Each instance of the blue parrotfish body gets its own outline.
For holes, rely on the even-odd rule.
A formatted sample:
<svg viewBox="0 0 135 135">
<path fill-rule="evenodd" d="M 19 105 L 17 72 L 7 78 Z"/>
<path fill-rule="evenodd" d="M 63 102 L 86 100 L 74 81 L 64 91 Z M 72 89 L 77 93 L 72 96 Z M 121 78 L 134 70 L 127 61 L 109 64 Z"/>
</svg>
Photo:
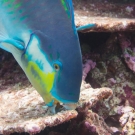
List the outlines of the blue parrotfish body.
<svg viewBox="0 0 135 135">
<path fill-rule="evenodd" d="M 29 80 L 38 92 L 42 97 L 48 106 L 53 106 L 55 101 L 61 102 L 66 104 L 75 103 L 79 100 L 80 88 L 82 77 L 82 63 L 80 47 L 77 33 L 76 28 L 74 22 L 74 15 L 73 11 L 72 0 L 0 0 L 0 47 L 5 50 L 12 53 L 15 58 L 21 67 L 24 71 Z"/>
</svg>

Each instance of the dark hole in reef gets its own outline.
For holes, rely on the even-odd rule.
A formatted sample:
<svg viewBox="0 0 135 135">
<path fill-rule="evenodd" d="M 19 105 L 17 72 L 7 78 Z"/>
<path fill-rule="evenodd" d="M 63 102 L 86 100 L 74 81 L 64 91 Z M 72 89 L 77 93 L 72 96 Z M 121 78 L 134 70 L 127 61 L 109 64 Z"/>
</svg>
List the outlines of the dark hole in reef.
<svg viewBox="0 0 135 135">
<path fill-rule="evenodd" d="M 84 59 L 90 59 L 95 62 L 96 62 L 96 66 L 99 66 L 98 61 L 101 61 L 105 51 L 106 51 L 107 47 L 108 46 L 105 46 L 106 43 L 111 36 L 113 34 L 109 32 L 97 32 L 85 33 L 81 33 L 80 31 L 79 36 L 81 47 L 82 55 L 83 59 L 83 63 L 85 63 Z M 92 78 L 91 77 L 90 73 L 89 73 L 86 78 L 86 82 L 92 84 L 90 85 L 94 88 L 100 87 L 100 85 Z M 86 58 L 87 56 L 88 54 L 88 58 Z"/>
<path fill-rule="evenodd" d="M 119 117 L 121 116 L 115 115 L 110 117 L 109 116 L 106 120 L 105 118 L 105 123 L 110 127 L 117 127 L 120 131 L 117 131 L 111 135 L 121 135 L 121 134 L 120 130 L 121 131 L 120 121 L 119 123 Z"/>
<path fill-rule="evenodd" d="M 121 116 L 115 115 L 113 116 L 108 117 L 105 119 L 105 123 L 106 122 L 108 126 L 113 127 L 120 127 L 119 118 Z"/>
<path fill-rule="evenodd" d="M 114 78 L 115 74 L 117 76 L 118 73 L 119 63 L 114 63 L 114 60 L 110 60 L 113 59 L 115 57 L 117 57 L 120 61 L 125 66 L 127 71 L 130 72 L 132 71 L 127 67 L 127 65 L 123 56 L 122 50 L 120 46 L 120 41 L 119 34 L 123 34 L 130 40 L 134 43 L 135 42 L 133 39 L 135 33 L 133 32 L 112 32 L 114 33 L 108 32 L 100 32 L 82 33 L 80 31 L 79 36 L 83 60 L 83 63 L 85 63 L 87 58 L 88 59 L 89 59 L 96 63 L 96 66 L 104 76 L 105 80 L 98 78 L 94 79 L 94 77 L 92 77 L 92 72 L 90 71 L 87 76 L 85 80 L 88 84 L 89 82 L 93 88 L 97 88 L 102 86 L 100 85 L 106 80 L 110 78 Z M 108 87 L 107 84 L 106 87 Z M 93 70 L 92 68 L 91 70 Z M 96 73 L 95 71 L 94 73 Z"/>
<path fill-rule="evenodd" d="M 79 36 L 81 46 L 85 44 L 88 44 L 90 47 L 92 52 L 97 52 L 97 48 L 98 48 L 104 44 L 110 36 L 112 34 L 109 32 L 98 32 L 84 33 L 79 32 L 78 34 Z M 98 53 L 100 53 L 100 50 L 98 50 Z"/>
</svg>

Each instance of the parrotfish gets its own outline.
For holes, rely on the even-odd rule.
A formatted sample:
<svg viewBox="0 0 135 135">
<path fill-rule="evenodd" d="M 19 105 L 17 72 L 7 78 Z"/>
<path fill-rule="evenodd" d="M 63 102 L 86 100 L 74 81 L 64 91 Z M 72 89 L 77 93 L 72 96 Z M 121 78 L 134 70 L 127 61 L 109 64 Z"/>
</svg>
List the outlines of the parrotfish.
<svg viewBox="0 0 135 135">
<path fill-rule="evenodd" d="M 31 83 L 41 96 L 45 102 L 49 106 L 54 106 L 58 102 L 63 103 L 69 105 L 78 102 L 80 92 L 80 88 L 82 77 L 82 61 L 80 47 L 77 32 L 74 21 L 74 16 L 73 9 L 72 0 L 0 0 L 0 47 L 5 50 L 11 53 L 17 61 L 25 73 Z"/>
<path fill-rule="evenodd" d="M 12 54 L 23 70 L 31 83 L 41 96 L 47 106 L 54 106 L 58 102 L 63 103 L 68 106 L 69 105 L 78 102 L 80 92 L 80 88 L 82 77 L 82 62 L 80 46 L 76 27 L 75 27 L 73 7 L 72 0 L 0 0 L 0 48 L 4 49 Z"/>
</svg>

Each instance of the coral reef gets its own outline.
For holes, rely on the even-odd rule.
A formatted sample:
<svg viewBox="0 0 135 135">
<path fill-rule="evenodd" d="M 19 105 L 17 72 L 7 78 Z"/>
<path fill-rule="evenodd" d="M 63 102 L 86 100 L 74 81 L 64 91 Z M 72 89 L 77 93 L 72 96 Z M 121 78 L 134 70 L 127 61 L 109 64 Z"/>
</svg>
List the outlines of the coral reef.
<svg viewBox="0 0 135 135">
<path fill-rule="evenodd" d="M 104 119 L 97 114 L 89 110 L 90 111 L 86 111 L 88 112 L 82 115 L 80 112 L 77 118 L 72 121 L 68 129 L 67 134 L 67 135 L 71 135 L 71 133 L 78 135 L 105 135 L 103 134 L 107 135 L 111 135 L 113 132 L 106 124 L 104 121 Z"/>
<path fill-rule="evenodd" d="M 109 126 L 114 133 L 121 134 L 129 134 L 134 135 L 134 113 L 133 109 L 135 108 L 135 101 L 134 103 L 135 95 L 135 86 L 134 82 L 135 78 L 134 69 L 134 51 L 135 43 L 134 32 L 130 33 L 129 32 L 125 33 L 120 32 L 122 33 L 115 33 L 111 34 L 104 44 L 99 45 L 101 46 L 96 46 L 96 51 L 91 45 L 89 51 L 85 51 L 85 48 L 82 48 L 83 52 L 83 62 L 86 58 L 92 59 L 90 60 L 95 62 L 96 63 L 94 69 L 88 68 L 92 70 L 87 74 L 86 81 L 91 84 L 91 87 L 97 88 L 108 87 L 112 89 L 113 90 L 113 94 L 111 97 L 104 100 L 99 100 L 96 104 L 96 105 L 91 107 L 93 111 L 98 113 L 98 115 L 103 116 Z M 129 107 L 132 111 L 123 112 L 124 109 L 128 110 Z M 126 102 L 128 102 L 128 108 L 126 104 L 126 106 L 125 107 Z M 86 44 L 85 42 L 85 46 L 88 48 Z M 119 122 L 121 123 L 119 126 Z M 94 53 L 92 52 L 94 50 Z"/>
<path fill-rule="evenodd" d="M 91 69 L 95 68 L 96 64 L 96 63 L 91 60 L 86 60 L 86 62 L 83 66 L 83 73 L 82 80 L 85 80 L 87 75 Z"/>
<path fill-rule="evenodd" d="M 127 105 L 123 107 L 122 106 L 120 111 L 122 115 L 123 116 L 121 116 L 119 121 L 120 121 L 122 128 L 122 133 L 125 135 L 135 135 L 135 109 Z"/>
<path fill-rule="evenodd" d="M 47 126 L 54 126 L 61 123 L 65 122 L 77 116 L 77 112 L 73 110 L 71 111 L 67 111 L 61 112 L 57 114 L 52 117 L 52 114 L 42 107 L 44 104 L 43 100 L 42 99 L 38 94 L 36 91 L 29 87 L 29 88 L 18 90 L 10 90 L 2 91 L 0 94 L 0 107 L 1 105 L 0 112 L 0 133 L 3 134 L 9 134 L 13 132 L 27 132 L 31 134 L 39 133 L 39 132 Z"/>
<path fill-rule="evenodd" d="M 135 72 L 135 43 L 133 43 L 127 38 L 125 34 L 119 34 L 119 40 L 121 48 L 122 48 L 123 56 L 125 60 L 125 62 L 126 62 L 128 67 L 134 72 Z"/>
<path fill-rule="evenodd" d="M 60 112 L 55 115 L 51 114 L 47 109 L 43 108 L 44 103 L 42 99 L 36 91 L 31 87 L 27 87 L 29 88 L 18 90 L 9 90 L 1 91 L 0 94 L 0 119 L 0 134 L 9 134 L 15 132 L 27 132 L 31 134 L 35 134 L 38 133 L 46 127 L 49 126 L 51 127 L 70 120 L 71 119 L 76 117 L 77 116 L 77 112 L 75 110 L 67 111 Z"/>
<path fill-rule="evenodd" d="M 115 110 L 115 106 L 123 104 L 127 99 L 133 108 L 134 106 L 135 108 L 134 99 L 133 101 L 134 97 L 135 99 L 134 92 L 135 85 L 133 81 L 135 78 L 135 77 L 131 72 L 127 70 L 125 66 L 120 59 L 116 56 L 115 56 L 109 60 L 107 64 L 103 63 L 105 64 L 106 71 L 107 72 L 103 72 L 104 70 L 101 71 L 100 69 L 103 68 L 103 67 L 93 69 L 93 71 L 91 71 L 92 77 L 101 87 L 110 87 L 113 91 L 113 97 L 104 103 L 102 104 L 105 104 L 101 107 L 103 107 L 104 105 L 106 112 L 108 109 L 109 115 L 114 115 L 116 114 Z M 112 64 L 113 62 L 113 66 Z M 105 114 L 106 116 L 106 113 Z"/>
<path fill-rule="evenodd" d="M 122 41 L 122 38 L 119 37 L 119 34 L 115 34 L 115 33 L 111 35 L 103 45 L 96 48 L 97 53 L 95 51 L 95 56 L 99 56 L 97 57 L 91 57 L 91 56 L 90 52 L 86 52 L 88 58 L 94 59 L 94 60 L 96 63 L 95 67 L 89 72 L 87 78 L 86 76 L 86 81 L 90 83 L 92 87 L 96 88 L 101 87 L 108 87 L 112 89 L 113 91 L 113 96 L 105 101 L 97 103 L 96 107 L 94 107 L 94 111 L 98 112 L 98 114 L 104 116 L 104 117 L 108 117 L 110 115 L 115 115 L 118 113 L 115 111 L 118 105 L 122 105 L 128 100 L 131 106 L 134 107 L 135 107 L 134 99 L 135 97 L 134 95 L 135 85 L 133 80 L 135 80 L 135 75 L 129 70 L 125 64 L 124 60 L 122 56 L 122 52 L 120 47 L 119 46 Z M 134 36 L 133 39 L 131 41 L 132 47 L 134 44 Z M 100 56 L 96 55 L 97 54 L 99 53 L 98 50 L 98 48 L 100 52 L 102 52 Z M 124 38 L 124 42 L 127 38 Z"/>
</svg>

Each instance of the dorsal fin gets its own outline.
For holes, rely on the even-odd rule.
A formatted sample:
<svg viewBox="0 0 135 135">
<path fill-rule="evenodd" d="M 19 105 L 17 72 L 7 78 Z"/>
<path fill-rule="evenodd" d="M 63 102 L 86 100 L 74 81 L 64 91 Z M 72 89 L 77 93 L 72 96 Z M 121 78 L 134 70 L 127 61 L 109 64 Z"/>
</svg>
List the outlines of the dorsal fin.
<svg viewBox="0 0 135 135">
<path fill-rule="evenodd" d="M 72 22 L 72 28 L 75 29 L 76 29 L 74 19 L 74 14 L 73 7 L 72 0 L 61 0 L 62 3 L 65 9 L 65 10 L 70 17 Z"/>
<path fill-rule="evenodd" d="M 96 26 L 96 24 L 89 24 L 82 26 L 81 26 L 77 28 L 75 26 L 74 16 L 74 12 L 73 7 L 72 0 L 61 0 L 62 3 L 65 9 L 65 10 L 67 13 L 71 18 L 72 23 L 72 27 L 73 29 L 78 31 L 87 29 L 92 28 Z"/>
</svg>

